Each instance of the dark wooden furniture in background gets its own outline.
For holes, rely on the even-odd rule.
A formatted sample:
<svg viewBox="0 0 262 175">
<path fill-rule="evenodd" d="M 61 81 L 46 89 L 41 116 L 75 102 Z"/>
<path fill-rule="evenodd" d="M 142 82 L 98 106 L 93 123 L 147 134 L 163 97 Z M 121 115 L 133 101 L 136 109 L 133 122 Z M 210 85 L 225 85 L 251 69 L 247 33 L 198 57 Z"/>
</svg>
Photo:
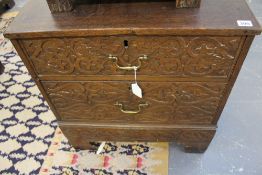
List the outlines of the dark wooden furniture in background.
<svg viewBox="0 0 262 175">
<path fill-rule="evenodd" d="M 36 83 L 59 121 L 59 125 L 71 144 L 84 149 L 88 147 L 88 141 L 175 141 L 183 145 L 187 152 L 204 152 L 215 134 L 217 122 L 225 104 L 255 35 L 260 34 L 261 28 L 244 0 L 203 0 L 199 9 L 176 8 L 176 3 L 172 1 L 149 2 L 110 3 L 78 5 L 73 12 L 51 14 L 46 1 L 40 0 L 31 0 L 11 25 L 5 35 L 11 40 L 27 67 Z M 138 82 L 142 89 L 144 97 L 140 99 L 131 93 L 130 86 L 134 79 L 134 70 L 128 70 L 130 66 L 138 66 Z M 249 20 L 253 23 L 252 27 L 238 27 L 237 20 Z"/>
<path fill-rule="evenodd" d="M 15 4 L 14 0 L 0 0 L 0 15 L 7 10 L 11 9 Z"/>
<path fill-rule="evenodd" d="M 68 12 L 73 10 L 76 5 L 76 4 L 81 3 L 88 3 L 92 2 L 92 0 L 46 0 L 49 6 L 50 10 L 52 13 L 61 12 Z M 174 0 L 176 3 L 176 8 L 196 8 L 200 6 L 201 0 Z M 98 2 L 100 3 L 104 1 L 102 0 L 93 0 L 93 2 L 97 3 Z M 118 2 L 122 2 L 125 0 L 121 0 Z M 127 0 L 128 3 L 129 0 Z M 114 0 L 115 1 L 117 0 Z"/>
</svg>

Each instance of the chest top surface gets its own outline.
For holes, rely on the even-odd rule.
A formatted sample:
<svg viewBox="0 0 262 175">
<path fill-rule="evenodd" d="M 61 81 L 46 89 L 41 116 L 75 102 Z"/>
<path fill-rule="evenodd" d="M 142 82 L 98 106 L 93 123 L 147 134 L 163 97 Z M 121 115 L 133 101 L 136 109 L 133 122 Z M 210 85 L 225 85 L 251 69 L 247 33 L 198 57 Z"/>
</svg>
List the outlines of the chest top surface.
<svg viewBox="0 0 262 175">
<path fill-rule="evenodd" d="M 87 5 L 80 5 L 76 7 L 74 11 L 66 13 L 51 14 L 46 1 L 42 0 L 31 0 L 23 9 L 11 25 L 6 32 L 5 36 L 11 38 L 24 38 L 45 37 L 68 36 L 109 35 L 123 35 L 127 34 L 138 35 L 228 35 L 255 35 L 261 33 L 261 28 L 245 1 L 246 0 L 203 0 L 200 7 L 195 9 L 190 8 L 182 9 L 176 9 L 174 1 L 151 2 L 105 3 L 100 4 L 96 3 L 91 3 Z M 238 26 L 237 20 L 251 20 L 253 27 L 244 27 Z"/>
</svg>

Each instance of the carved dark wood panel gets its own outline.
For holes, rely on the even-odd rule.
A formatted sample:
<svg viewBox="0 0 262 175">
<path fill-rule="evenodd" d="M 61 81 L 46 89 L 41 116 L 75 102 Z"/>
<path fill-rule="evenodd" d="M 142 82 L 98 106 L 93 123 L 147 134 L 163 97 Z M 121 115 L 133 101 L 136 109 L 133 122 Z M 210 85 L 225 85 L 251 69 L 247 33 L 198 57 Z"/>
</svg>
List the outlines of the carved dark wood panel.
<svg viewBox="0 0 262 175">
<path fill-rule="evenodd" d="M 141 123 L 186 124 L 211 124 L 214 115 L 217 110 L 225 85 L 224 83 L 193 83 L 149 82 L 143 82 L 139 84 L 143 91 L 143 98 L 141 99 L 132 94 L 130 90 L 130 86 L 132 82 L 125 82 L 120 82 L 43 82 L 43 85 L 49 97 L 62 121 L 71 121 L 75 120 L 93 122 L 118 122 Z M 125 114 L 120 110 L 120 106 L 115 105 L 117 102 L 122 104 L 123 110 L 136 111 L 139 109 L 139 104 L 148 104 L 148 106 L 141 106 L 141 112 L 134 114 Z"/>
<path fill-rule="evenodd" d="M 56 12 L 60 12 L 71 11 L 73 9 L 73 5 L 75 0 L 47 0 L 48 5 L 50 9 L 50 11 L 55 13 Z"/>
<path fill-rule="evenodd" d="M 61 12 L 66 12 L 71 11 L 74 7 L 74 5 L 76 0 L 51 0 L 47 0 L 47 2 L 49 6 L 49 8 L 52 13 Z M 179 8 L 199 7 L 200 5 L 201 0 L 176 0 L 176 7 Z M 86 2 L 92 2 L 89 0 L 81 0 L 82 4 L 83 3 Z M 105 1 L 102 1 L 101 0 L 96 2 L 98 4 L 99 4 Z M 111 3 L 114 3 L 114 1 L 111 1 Z M 81 1 L 80 0 L 77 0 L 77 1 Z M 93 3 L 95 2 L 94 0 Z M 107 2 L 108 4 L 108 1 Z"/>
<path fill-rule="evenodd" d="M 178 77 L 217 77 L 224 78 L 228 77 L 235 62 L 236 56 L 240 41 L 240 37 L 91 37 L 89 38 L 73 38 L 24 40 L 23 43 L 26 50 L 38 73 L 42 75 L 114 75 L 133 74 L 133 71 L 127 71 L 119 70 L 113 61 L 108 58 L 110 55 L 118 57 L 117 63 L 121 66 L 137 66 L 139 63 L 138 58 L 145 55 L 149 58 L 141 61 L 141 68 L 137 71 L 141 75 L 170 75 Z M 124 47 L 124 40 L 128 43 L 128 47 Z"/>
<path fill-rule="evenodd" d="M 70 141 L 73 146 L 85 149 L 89 146 L 88 141 L 129 141 L 127 142 L 135 141 L 152 141 L 150 142 L 158 141 L 173 142 L 175 141 L 183 146 L 184 146 L 185 150 L 189 152 L 201 152 L 205 151 L 212 139 L 215 133 L 215 130 L 211 130 L 191 129 L 187 128 L 181 129 L 175 129 L 171 128 L 167 129 L 154 128 L 154 127 L 150 128 L 150 127 L 145 128 L 141 127 L 140 128 L 124 127 L 93 127 L 82 125 L 68 125 L 60 124 L 60 128 Z"/>
<path fill-rule="evenodd" d="M 182 8 L 195 7 L 199 7 L 201 2 L 201 0 L 176 0 L 176 7 L 178 8 Z"/>
</svg>

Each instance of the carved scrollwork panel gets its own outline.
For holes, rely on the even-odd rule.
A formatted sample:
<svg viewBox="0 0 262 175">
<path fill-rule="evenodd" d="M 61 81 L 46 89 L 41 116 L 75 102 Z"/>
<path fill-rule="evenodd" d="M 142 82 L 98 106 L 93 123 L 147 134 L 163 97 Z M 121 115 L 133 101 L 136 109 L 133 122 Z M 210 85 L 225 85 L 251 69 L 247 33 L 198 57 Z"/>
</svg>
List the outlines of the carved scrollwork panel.
<svg viewBox="0 0 262 175">
<path fill-rule="evenodd" d="M 75 0 L 47 0 L 47 2 L 49 6 L 51 12 L 53 13 L 58 12 L 71 11 L 73 8 L 73 4 Z"/>
<path fill-rule="evenodd" d="M 200 5 L 201 0 L 176 0 L 176 7 L 178 8 L 182 8 L 195 7 L 199 7 Z"/>
<path fill-rule="evenodd" d="M 43 82 L 44 87 L 49 97 L 61 119 L 67 121 L 71 121 L 75 120 L 82 121 L 109 122 L 125 122 L 127 121 L 131 123 L 161 123 L 165 124 L 170 123 L 179 124 L 211 124 L 213 118 L 217 109 L 225 87 L 225 83 L 201 83 L 195 82 L 189 83 L 155 82 L 143 82 L 139 84 L 143 90 L 143 99 L 141 99 L 132 94 L 130 90 L 130 86 L 132 82 L 50 82 Z M 115 103 L 121 103 L 127 111 L 137 111 L 139 104 L 148 104 L 148 107 L 141 107 L 141 112 L 134 114 L 124 114 Z"/>
<path fill-rule="evenodd" d="M 131 66 L 138 65 L 138 61 L 139 57 L 146 55 L 149 59 L 142 60 L 141 67 L 137 72 L 142 75 L 170 75 L 180 77 L 220 77 L 224 78 L 228 77 L 235 62 L 237 52 L 241 37 L 158 37 L 143 36 L 145 37 L 98 37 L 76 38 L 44 39 L 24 40 L 23 44 L 26 49 L 29 56 L 39 74 L 44 75 L 115 75 L 132 74 L 132 71 L 124 71 L 117 68 L 113 61 L 109 59 L 109 55 L 117 56 L 119 66 Z M 127 41 L 128 45 L 125 47 L 124 42 Z"/>
</svg>

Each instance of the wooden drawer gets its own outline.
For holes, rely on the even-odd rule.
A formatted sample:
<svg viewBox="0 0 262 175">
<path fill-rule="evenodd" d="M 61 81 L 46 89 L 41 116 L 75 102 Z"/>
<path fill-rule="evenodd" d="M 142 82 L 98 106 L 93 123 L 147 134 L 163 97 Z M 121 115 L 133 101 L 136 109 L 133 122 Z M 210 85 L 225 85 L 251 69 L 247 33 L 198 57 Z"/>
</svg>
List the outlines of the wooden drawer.
<svg viewBox="0 0 262 175">
<path fill-rule="evenodd" d="M 58 115 L 58 119 L 62 121 L 75 121 L 101 123 L 105 122 L 112 123 L 147 123 L 170 124 L 211 124 L 216 112 L 225 87 L 225 83 L 215 83 L 185 82 L 176 83 L 174 82 L 143 82 L 139 83 L 143 91 L 143 98 L 141 99 L 132 94 L 130 87 L 132 82 L 122 81 L 99 82 L 93 81 L 88 82 L 84 81 L 82 82 L 42 82 L 44 88 Z"/>
<path fill-rule="evenodd" d="M 157 36 L 143 36 L 139 37 L 131 36 L 126 36 L 118 37 L 110 36 L 108 37 L 65 38 L 34 39 L 22 40 L 22 44 L 25 49 L 27 54 L 34 66 L 36 72 L 40 75 L 97 75 L 118 75 L 133 74 L 132 66 L 137 66 L 140 75 L 151 75 L 149 76 L 167 75 L 177 77 L 203 77 L 228 78 L 236 59 L 241 41 L 241 37 L 195 37 Z"/>
</svg>

